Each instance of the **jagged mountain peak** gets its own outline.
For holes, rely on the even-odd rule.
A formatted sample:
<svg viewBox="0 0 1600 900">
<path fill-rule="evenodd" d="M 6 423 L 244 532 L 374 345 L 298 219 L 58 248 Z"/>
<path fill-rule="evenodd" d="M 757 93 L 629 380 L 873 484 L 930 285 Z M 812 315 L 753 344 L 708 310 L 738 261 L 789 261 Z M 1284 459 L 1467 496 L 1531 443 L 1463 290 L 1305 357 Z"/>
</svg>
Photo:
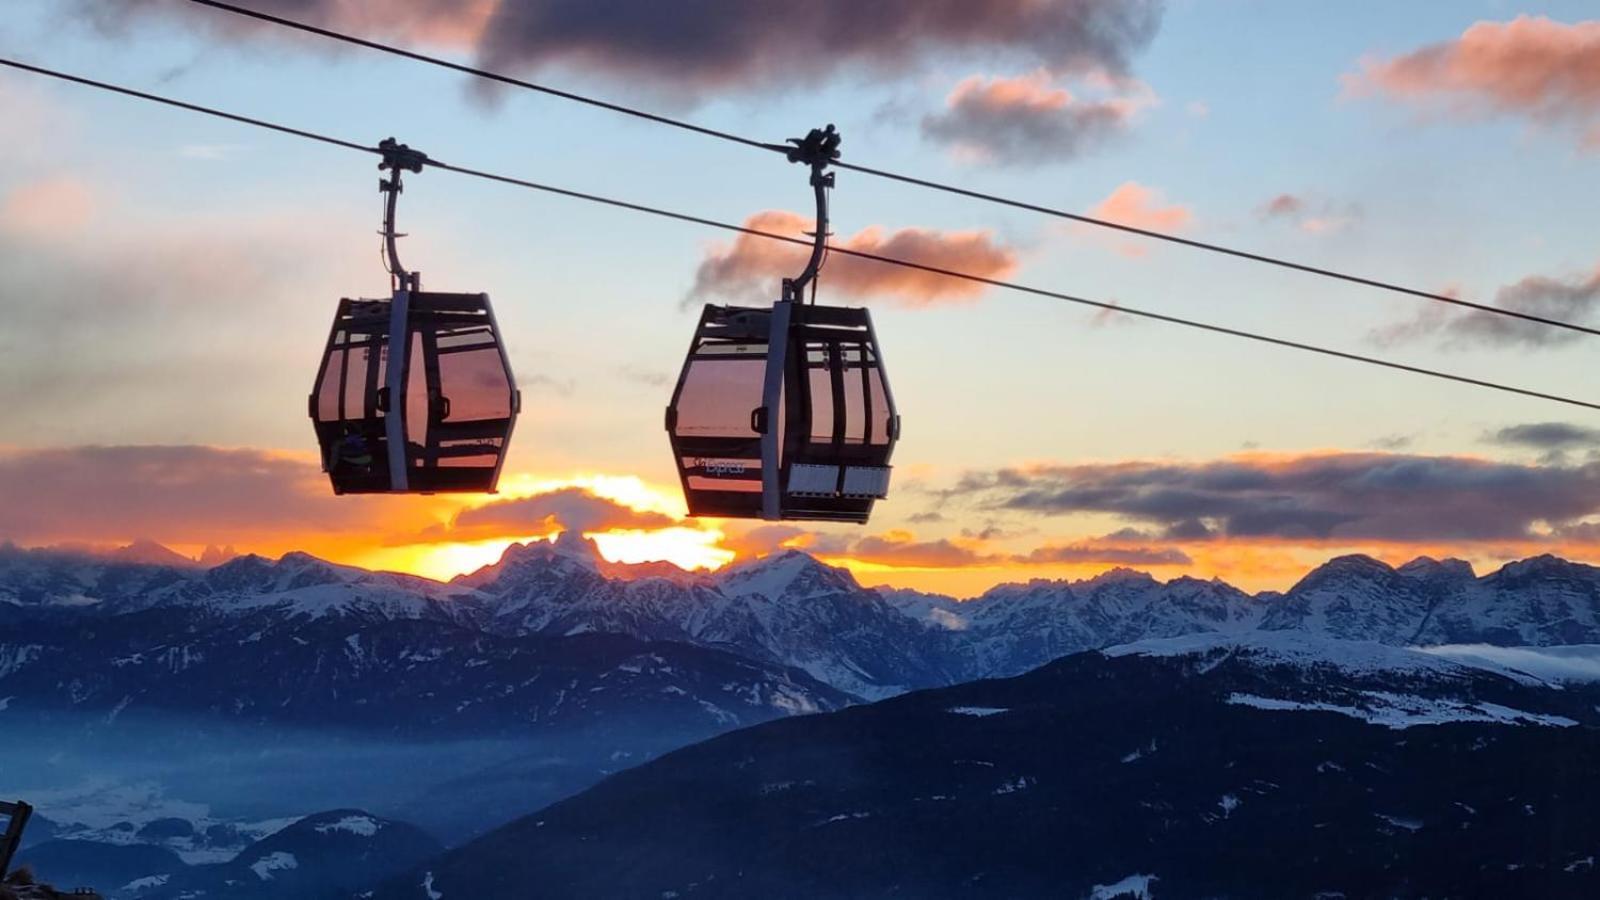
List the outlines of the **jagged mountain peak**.
<svg viewBox="0 0 1600 900">
<path fill-rule="evenodd" d="M 1140 588 L 1157 586 L 1161 583 L 1149 573 L 1125 567 L 1118 566 L 1089 578 L 1071 583 L 1074 588 L 1090 590 L 1112 586 L 1126 586 Z"/>
<path fill-rule="evenodd" d="M 1007 598 L 1014 600 L 1018 598 L 1037 595 L 1072 598 L 1073 594 L 1073 582 L 1064 579 L 1032 578 L 1026 581 L 1004 582 L 990 588 L 971 602 L 983 602 L 996 599 Z"/>
<path fill-rule="evenodd" d="M 1395 568 L 1380 560 L 1366 554 L 1348 554 L 1332 558 L 1308 572 L 1297 584 L 1290 589 L 1290 593 L 1307 589 L 1333 579 L 1344 578 L 1367 578 L 1392 576 L 1396 572 Z"/>
<path fill-rule="evenodd" d="M 1398 567 L 1396 571 L 1408 577 L 1435 578 L 1448 578 L 1454 580 L 1472 580 L 1477 577 L 1472 566 L 1468 561 L 1455 558 L 1449 558 L 1438 560 L 1428 556 L 1420 556 Z"/>
<path fill-rule="evenodd" d="M 714 581 L 725 594 L 734 595 L 758 594 L 773 599 L 788 596 L 798 596 L 863 590 L 848 570 L 827 565 L 805 551 L 788 549 L 739 563 L 718 573 Z"/>
<path fill-rule="evenodd" d="M 610 561 L 602 557 L 597 542 L 579 532 L 567 530 L 550 539 L 510 544 L 497 562 L 451 579 L 451 584 L 473 588 L 490 588 L 498 582 L 510 583 L 533 578 L 558 577 L 579 573 L 598 575 L 606 579 L 632 582 L 650 579 L 665 579 L 683 585 L 694 584 L 706 577 L 706 573 L 686 570 L 670 561 L 654 560 L 634 563 Z"/>
<path fill-rule="evenodd" d="M 207 545 L 198 560 L 199 566 L 209 569 L 225 563 L 239 556 L 238 551 L 230 544 L 225 546 Z"/>
<path fill-rule="evenodd" d="M 497 562 L 453 579 L 451 583 L 468 587 L 481 588 L 497 582 L 546 573 L 552 570 L 600 572 L 605 563 L 594 541 L 575 531 L 566 531 L 550 539 L 510 544 Z"/>
<path fill-rule="evenodd" d="M 1593 566 L 1564 559 L 1547 553 L 1507 564 L 1489 577 L 1500 581 L 1529 580 L 1553 578 L 1594 577 L 1600 570 Z"/>
<path fill-rule="evenodd" d="M 302 551 L 290 551 L 275 561 L 255 554 L 239 556 L 208 571 L 204 579 L 213 587 L 221 590 L 276 592 L 305 587 L 351 581 L 371 573 L 359 568 L 336 565 Z"/>
<path fill-rule="evenodd" d="M 217 584 L 242 582 L 248 580 L 257 580 L 273 570 L 274 560 L 252 553 L 237 556 L 225 563 L 214 568 L 207 573 L 207 580 Z"/>
<path fill-rule="evenodd" d="M 146 538 L 140 538 L 127 545 L 110 551 L 106 554 L 107 558 L 120 562 L 127 562 L 148 565 L 183 567 L 190 567 L 196 565 L 195 560 L 176 552 L 154 540 Z"/>
<path fill-rule="evenodd" d="M 595 541 L 576 531 L 567 530 L 546 539 L 512 544 L 506 548 L 497 564 L 501 566 L 520 564 L 530 562 L 543 562 L 558 558 L 590 563 L 598 562 L 602 558 Z"/>
<path fill-rule="evenodd" d="M 575 530 L 567 530 L 558 534 L 548 542 L 553 551 L 559 555 L 586 560 L 598 560 L 602 559 L 597 543 L 592 539 Z"/>
<path fill-rule="evenodd" d="M 1453 582 L 1416 573 L 1402 573 L 1382 561 L 1363 555 L 1348 555 L 1333 559 L 1309 573 L 1280 599 L 1267 604 L 1261 627 L 1267 630 L 1308 630 L 1342 638 L 1374 640 L 1389 644 L 1413 643 L 1427 623 L 1434 607 L 1452 590 Z"/>
<path fill-rule="evenodd" d="M 334 568 L 336 564 L 331 563 L 305 551 L 291 551 L 282 555 L 276 562 L 279 566 L 300 568 L 319 567 Z M 341 567 L 345 568 L 355 568 L 353 567 Z"/>
<path fill-rule="evenodd" d="M 1252 595 L 1219 578 L 1203 579 L 1186 576 L 1181 576 L 1160 585 L 1165 596 L 1179 598 L 1191 598 L 1200 597 L 1217 598 L 1221 601 L 1254 608 L 1263 606 L 1263 602 L 1271 599 L 1271 595 Z"/>
<path fill-rule="evenodd" d="M 1110 589 L 1129 588 L 1139 590 L 1163 586 L 1162 582 L 1149 573 L 1125 567 L 1116 567 L 1089 578 L 1076 580 L 1043 578 L 1032 578 L 1024 582 L 1006 582 L 993 586 L 971 602 L 1005 599 L 1015 601 L 1026 598 L 1041 599 L 1050 603 L 1067 602 Z M 1186 579 L 1177 579 L 1173 584 Z"/>
<path fill-rule="evenodd" d="M 641 581 L 651 579 L 663 579 L 684 585 L 696 583 L 705 578 L 707 573 L 702 570 L 687 570 L 667 560 L 652 560 L 637 563 L 603 562 L 600 569 L 607 577 L 630 581 Z"/>
</svg>

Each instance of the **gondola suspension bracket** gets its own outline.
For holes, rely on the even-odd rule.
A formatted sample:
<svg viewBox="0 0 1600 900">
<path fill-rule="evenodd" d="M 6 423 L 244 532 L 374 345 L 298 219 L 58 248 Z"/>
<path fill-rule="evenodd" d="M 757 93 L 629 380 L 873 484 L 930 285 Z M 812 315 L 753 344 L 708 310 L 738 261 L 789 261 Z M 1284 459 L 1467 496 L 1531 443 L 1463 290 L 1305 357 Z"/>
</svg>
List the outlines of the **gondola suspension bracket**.
<svg viewBox="0 0 1600 900">
<path fill-rule="evenodd" d="M 810 183 L 813 188 L 816 208 L 815 231 L 811 233 L 813 240 L 812 250 L 804 270 L 797 277 L 784 279 L 782 299 L 791 302 L 803 302 L 806 288 L 811 285 L 813 303 L 815 299 L 815 282 L 823 260 L 829 235 L 828 192 L 835 184 L 835 173 L 827 171 L 828 167 L 839 159 L 842 137 L 831 122 L 824 128 L 811 130 L 805 138 L 790 138 L 787 145 L 768 145 L 784 153 L 789 162 L 807 165 L 811 170 Z"/>
<path fill-rule="evenodd" d="M 402 171 L 419 173 L 430 160 L 426 153 L 413 149 L 391 137 L 379 142 L 378 149 L 382 156 L 378 169 L 390 173 L 379 180 L 379 189 L 386 199 L 382 234 L 384 238 L 387 262 L 395 290 L 420 290 L 420 274 L 408 272 L 400 262 L 397 250 L 397 238 L 405 236 L 397 231 L 396 222 L 398 195 L 403 192 Z"/>
</svg>

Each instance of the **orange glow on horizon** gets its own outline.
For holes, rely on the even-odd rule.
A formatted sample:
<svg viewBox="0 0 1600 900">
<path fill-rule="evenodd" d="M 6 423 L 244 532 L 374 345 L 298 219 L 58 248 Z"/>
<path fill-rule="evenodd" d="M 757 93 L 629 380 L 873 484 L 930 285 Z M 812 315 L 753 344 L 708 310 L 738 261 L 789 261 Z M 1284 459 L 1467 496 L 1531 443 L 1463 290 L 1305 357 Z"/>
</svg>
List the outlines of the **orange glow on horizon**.
<svg viewBox="0 0 1600 900">
<path fill-rule="evenodd" d="M 640 529 L 637 518 L 589 519 L 589 536 L 605 561 L 622 564 L 666 562 L 686 570 L 713 570 L 773 549 L 798 548 L 852 572 L 858 581 L 972 598 L 1000 583 L 1040 580 L 1083 580 L 1119 567 L 1112 562 L 1088 562 L 1094 551 L 1179 550 L 1190 562 L 1163 562 L 1157 553 L 1145 564 L 1126 564 L 1164 581 L 1178 577 L 1219 578 L 1245 591 L 1284 590 L 1333 556 L 1364 553 L 1395 567 L 1420 556 L 1466 559 L 1481 576 L 1512 560 L 1550 553 L 1580 561 L 1600 561 L 1600 543 L 1562 536 L 1545 526 L 1521 539 L 1461 542 L 1289 538 L 1278 536 L 1169 542 L 1137 535 L 1119 540 L 1101 537 L 1119 520 L 1082 516 L 1065 533 L 1023 529 L 987 537 L 957 531 L 957 522 L 925 531 L 886 514 L 876 530 L 814 530 L 793 524 L 688 518 L 677 485 L 663 486 L 635 476 L 579 471 L 562 475 L 507 473 L 496 496 L 381 497 L 336 501 L 321 495 L 326 486 L 309 476 L 291 484 L 289 490 L 317 492 L 301 518 L 259 521 L 243 515 L 231 524 L 203 526 L 158 520 L 150 532 L 128 524 L 126 534 L 110 531 L 42 535 L 29 546 L 64 545 L 108 551 L 142 538 L 164 543 L 189 559 L 198 559 L 210 544 L 273 558 L 299 550 L 333 562 L 445 581 L 496 563 L 513 544 L 550 539 L 565 528 L 553 514 L 541 522 L 504 518 L 501 526 L 521 533 L 495 534 L 495 527 L 450 531 L 461 511 L 575 488 L 637 512 L 654 513 Z M 1312 451 L 1292 454 L 1252 451 L 1229 457 L 1285 465 L 1337 451 Z M 1074 562 L 1051 561 L 1048 553 L 1029 555 L 1053 547 L 1086 549 Z M 263 459 L 298 459 L 305 454 L 261 451 Z"/>
<path fill-rule="evenodd" d="M 511 545 L 544 538 L 536 535 L 517 538 L 499 538 L 479 541 L 424 544 L 374 548 L 343 561 L 366 568 L 416 575 L 442 582 L 496 563 Z"/>
<path fill-rule="evenodd" d="M 1309 572 L 1337 555 L 1364 554 L 1396 567 L 1421 556 L 1465 559 L 1480 577 L 1510 561 L 1549 553 L 1576 561 L 1600 563 L 1600 545 L 1579 543 L 1546 543 L 1530 541 L 1476 547 L 1415 544 L 1295 544 L 1283 541 L 1195 543 L 1181 547 L 1195 560 L 1191 564 L 1152 566 L 1096 564 L 1025 565 L 1013 562 L 952 567 L 894 565 L 828 554 L 818 556 L 824 563 L 849 570 L 861 585 L 911 589 L 963 598 L 974 597 L 1001 583 L 1024 583 L 1036 579 L 1075 581 L 1089 579 L 1118 567 L 1144 571 L 1162 582 L 1185 576 L 1203 579 L 1218 578 L 1247 592 L 1284 591 Z M 336 563 L 445 581 L 497 562 L 512 544 L 553 539 L 555 533 L 462 542 L 427 543 L 386 546 L 350 536 L 275 540 L 235 544 L 237 551 L 275 558 L 297 549 Z M 657 531 L 617 531 L 589 533 L 604 560 L 615 563 L 668 562 L 686 570 L 715 570 L 748 557 L 722 546 L 727 538 L 717 521 L 690 522 Z M 208 545 L 175 542 L 166 546 L 183 556 L 197 559 Z M 117 544 L 66 545 L 97 551 L 116 550 Z"/>
<path fill-rule="evenodd" d="M 586 532 L 584 536 L 593 539 L 603 560 L 615 563 L 669 562 L 687 570 L 720 568 L 733 560 L 735 554 L 719 545 L 724 533 L 708 521 L 704 524 L 692 522 L 652 531 L 620 530 Z M 514 544 L 550 539 L 560 532 L 496 537 L 482 540 L 404 543 L 391 546 L 363 548 L 339 560 L 366 567 L 413 574 L 442 581 L 492 565 Z M 682 520 L 686 509 L 677 493 L 649 483 L 637 477 L 587 473 L 561 477 L 538 477 L 525 473 L 508 473 L 502 480 L 500 493 L 477 503 L 464 504 L 461 508 L 528 497 L 574 487 L 642 512 L 656 512 Z"/>
<path fill-rule="evenodd" d="M 715 570 L 733 561 L 735 553 L 719 546 L 724 534 L 719 530 L 685 526 L 652 531 L 614 531 L 586 535 L 594 540 L 604 558 L 616 563 L 639 563 L 655 561 L 666 561 L 686 570 Z"/>
</svg>

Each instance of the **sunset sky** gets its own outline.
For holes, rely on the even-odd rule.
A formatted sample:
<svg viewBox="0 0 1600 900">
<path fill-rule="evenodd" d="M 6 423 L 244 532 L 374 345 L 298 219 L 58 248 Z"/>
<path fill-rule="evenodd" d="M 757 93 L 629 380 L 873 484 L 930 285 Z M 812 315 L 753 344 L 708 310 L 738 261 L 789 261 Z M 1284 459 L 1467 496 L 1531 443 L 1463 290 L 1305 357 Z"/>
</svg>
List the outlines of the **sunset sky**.
<svg viewBox="0 0 1600 900">
<path fill-rule="evenodd" d="M 508 544 L 577 528 L 613 559 L 709 566 L 791 545 L 855 569 L 861 581 L 972 595 L 1000 581 L 1087 576 L 1117 565 L 1279 589 L 1331 554 L 1462 556 L 1481 569 L 1544 551 L 1600 562 L 1600 414 L 834 257 L 821 280 L 821 301 L 872 307 L 904 423 L 892 492 L 865 528 L 685 519 L 661 417 L 701 302 L 770 300 L 797 257 L 747 239 L 430 170 L 409 178 L 401 206 L 402 256 L 434 288 L 491 294 L 525 398 L 500 497 L 333 498 L 320 471 L 305 401 L 338 297 L 383 295 L 377 174 L 371 157 L 0 69 L 0 539 L 28 546 L 159 541 L 191 555 L 213 544 L 275 555 L 297 548 L 340 561 L 446 578 L 493 561 Z M 836 122 L 848 160 L 1591 325 L 1600 323 L 1600 24 L 1591 1 L 1521 6 L 1487 0 L 1356 5 L 1228 1 L 686 3 L 669 18 L 653 2 L 258 0 L 250 5 L 775 142 Z M 799 234 L 811 216 L 805 172 L 772 156 L 535 94 L 494 89 L 438 69 L 260 26 L 178 0 L 11 0 L 0 20 L 0 55 L 372 144 L 391 134 L 442 161 Z M 1554 331 L 840 172 L 834 198 L 835 242 L 1060 291 L 1597 401 L 1596 338 Z"/>
</svg>

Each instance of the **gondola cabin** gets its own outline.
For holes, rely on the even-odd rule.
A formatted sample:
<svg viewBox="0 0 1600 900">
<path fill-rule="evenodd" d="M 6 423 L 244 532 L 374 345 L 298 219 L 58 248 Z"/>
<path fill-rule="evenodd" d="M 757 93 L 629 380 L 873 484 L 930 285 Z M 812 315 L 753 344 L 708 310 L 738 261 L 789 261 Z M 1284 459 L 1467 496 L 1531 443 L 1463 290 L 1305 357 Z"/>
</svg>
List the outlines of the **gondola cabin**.
<svg viewBox="0 0 1600 900">
<path fill-rule="evenodd" d="M 780 300 L 769 309 L 707 305 L 701 318 L 665 418 L 690 515 L 865 523 L 875 502 L 888 494 L 891 452 L 899 435 L 899 421 L 868 310 L 822 306 Z"/>
<path fill-rule="evenodd" d="M 391 493 L 494 492 L 521 402 L 487 295 L 428 292 L 401 289 L 386 300 L 341 300 L 309 402 L 324 466 L 336 494 Z"/>
</svg>

